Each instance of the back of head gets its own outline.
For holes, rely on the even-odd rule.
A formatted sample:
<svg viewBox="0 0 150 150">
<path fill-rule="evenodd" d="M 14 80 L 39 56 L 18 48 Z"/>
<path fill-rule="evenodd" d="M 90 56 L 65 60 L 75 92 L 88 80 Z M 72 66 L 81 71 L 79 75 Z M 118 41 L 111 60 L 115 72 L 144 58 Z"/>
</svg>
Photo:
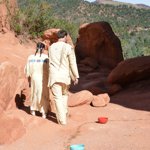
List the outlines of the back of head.
<svg viewBox="0 0 150 150">
<path fill-rule="evenodd" d="M 61 38 L 63 38 L 68 35 L 67 31 L 63 30 L 59 30 L 57 33 L 57 37 L 60 39 Z"/>
<path fill-rule="evenodd" d="M 45 45 L 43 43 L 39 42 L 37 44 L 37 49 L 44 49 L 45 47 Z"/>
<path fill-rule="evenodd" d="M 40 57 L 43 51 L 44 48 L 45 50 L 45 44 L 41 43 L 43 42 L 38 42 L 36 48 L 35 56 L 39 51 L 40 55 Z"/>
</svg>

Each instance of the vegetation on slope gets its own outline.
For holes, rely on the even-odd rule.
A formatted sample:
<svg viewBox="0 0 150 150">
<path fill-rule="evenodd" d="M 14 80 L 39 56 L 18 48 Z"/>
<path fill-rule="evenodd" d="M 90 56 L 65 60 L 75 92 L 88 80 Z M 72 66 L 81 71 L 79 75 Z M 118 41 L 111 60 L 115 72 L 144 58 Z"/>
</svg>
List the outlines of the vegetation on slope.
<svg viewBox="0 0 150 150">
<path fill-rule="evenodd" d="M 44 30 L 51 28 L 62 28 L 68 30 L 75 43 L 77 37 L 79 26 L 84 23 L 87 23 L 101 21 L 107 21 L 112 27 L 114 32 L 120 39 L 122 44 L 123 50 L 124 58 L 128 58 L 140 56 L 145 55 L 150 55 L 150 14 L 150 9 L 138 9 L 134 7 L 126 5 L 119 5 L 115 6 L 106 4 L 107 5 L 99 4 L 91 3 L 81 0 L 26 0 L 18 0 L 19 9 L 13 19 L 12 23 L 12 27 L 16 32 L 18 34 L 23 34 L 30 35 L 30 37 L 34 38 L 41 35 Z"/>
</svg>

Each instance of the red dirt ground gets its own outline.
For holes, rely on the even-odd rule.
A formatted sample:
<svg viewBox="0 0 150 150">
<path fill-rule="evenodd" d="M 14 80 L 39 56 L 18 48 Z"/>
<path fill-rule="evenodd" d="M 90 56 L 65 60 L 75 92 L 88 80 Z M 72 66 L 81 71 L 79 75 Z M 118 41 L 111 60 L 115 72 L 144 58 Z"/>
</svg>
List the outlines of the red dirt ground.
<svg viewBox="0 0 150 150">
<path fill-rule="evenodd" d="M 65 126 L 60 126 L 55 122 L 55 118 L 51 115 L 49 115 L 48 119 L 43 119 L 40 117 L 35 117 L 28 114 L 22 110 L 13 110 L 13 115 L 15 114 L 21 117 L 23 117 L 24 121 L 27 126 L 26 134 L 18 140 L 12 143 L 0 146 L 0 150 L 42 150 L 69 150 L 69 146 L 73 144 L 85 144 L 85 150 L 150 150 L 150 145 L 149 141 L 150 137 L 150 106 L 149 102 L 150 98 L 150 90 L 149 83 L 144 81 L 139 83 L 139 87 L 133 90 L 132 86 L 125 90 L 111 97 L 111 103 L 106 107 L 100 107 L 98 108 L 87 105 L 76 107 L 69 107 L 70 114 L 68 120 L 68 124 Z M 101 124 L 97 123 L 97 118 L 100 116 L 107 116 L 109 119 L 106 124 Z M 143 88 L 143 85 L 148 86 Z"/>
</svg>

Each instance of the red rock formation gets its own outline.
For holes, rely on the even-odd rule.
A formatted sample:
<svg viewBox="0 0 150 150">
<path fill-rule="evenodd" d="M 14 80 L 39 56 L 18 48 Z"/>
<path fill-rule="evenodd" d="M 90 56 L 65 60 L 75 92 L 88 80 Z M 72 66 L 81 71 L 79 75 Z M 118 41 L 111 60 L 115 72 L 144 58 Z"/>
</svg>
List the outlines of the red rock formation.
<svg viewBox="0 0 150 150">
<path fill-rule="evenodd" d="M 119 62 L 123 60 L 122 50 L 119 38 L 116 36 L 112 30 L 111 26 L 108 23 L 104 22 L 94 22 L 96 23 L 86 24 L 81 26 L 79 32 L 79 36 L 77 40 L 75 50 L 79 61 L 87 57 L 90 57 L 94 59 L 100 64 L 107 66 L 111 68 L 114 68 Z"/>
<path fill-rule="evenodd" d="M 108 94 L 106 93 L 102 94 L 100 94 L 96 96 L 93 96 L 92 105 L 92 106 L 97 107 L 101 107 L 108 106 L 106 105 L 110 102 L 110 98 Z"/>
<path fill-rule="evenodd" d="M 95 95 L 93 95 L 90 91 L 86 90 L 83 90 L 79 92 L 72 94 L 74 93 L 70 93 L 69 97 L 68 104 L 69 107 L 73 107 L 87 104 L 90 105 L 88 104 L 92 104 L 92 106 L 96 107 L 100 107 L 105 106 L 110 102 L 110 98 L 108 94 L 107 93 Z"/>
<path fill-rule="evenodd" d="M 0 121 L 0 130 L 1 128 L 0 135 L 0 145 L 2 144 L 11 143 L 16 140 L 22 137 L 25 133 L 25 128 L 23 122 L 21 120 L 14 116 L 9 116 L 5 114 L 6 115 L 1 116 Z"/>
<path fill-rule="evenodd" d="M 12 15 L 13 15 L 14 11 L 17 6 L 16 0 L 7 0 L 7 1 L 5 0 L 1 0 L 0 3 L 0 31 L 7 32 L 7 28 L 9 31 L 10 27 L 10 26 L 9 22 Z"/>
<path fill-rule="evenodd" d="M 19 138 L 25 133 L 25 129 L 24 124 L 22 121 L 24 117 L 25 116 L 16 116 L 20 114 L 20 113 L 16 112 L 14 115 L 14 111 L 17 110 L 16 107 L 16 103 L 19 103 L 22 99 L 23 98 L 27 100 L 29 100 L 27 96 L 26 98 L 25 96 L 26 95 L 21 95 L 22 90 L 27 87 L 26 80 L 23 72 L 24 70 L 24 66 L 26 62 L 28 55 L 32 53 L 32 51 L 35 51 L 32 44 L 28 43 L 28 46 L 22 45 L 20 44 L 18 39 L 14 36 L 14 33 L 8 30 L 5 34 L 1 32 L 0 33 L 0 144 L 9 143 Z M 19 99 L 16 98 L 19 97 L 21 98 Z M 25 97 L 21 97 L 19 96 L 23 96 Z M 7 115 L 11 115 L 10 117 Z M 26 112 L 25 115 L 27 115 Z M 35 42 L 34 45 L 35 47 Z"/>
<path fill-rule="evenodd" d="M 19 75 L 17 67 L 8 62 L 5 62 L 0 65 L 0 93 L 1 93 L 0 96 L 0 113 L 1 115 L 3 111 L 5 111 L 10 104 L 12 100 L 14 97 L 14 92 L 15 94 L 18 78 L 18 73 Z M 11 106 L 13 104 L 12 102 Z"/>
<path fill-rule="evenodd" d="M 119 84 L 111 84 L 107 83 L 106 87 L 107 85 L 107 92 L 110 94 L 108 95 L 112 95 L 118 92 L 123 89 Z"/>
<path fill-rule="evenodd" d="M 44 31 L 43 38 L 42 36 L 43 40 L 48 40 L 49 41 L 49 45 L 50 45 L 55 42 L 57 42 L 58 38 L 57 37 L 57 32 L 61 29 L 57 29 L 53 28 L 51 29 L 47 29 L 49 30 Z"/>
<path fill-rule="evenodd" d="M 15 107 L 14 99 L 11 98 L 15 98 L 16 94 L 20 94 L 23 89 L 26 88 L 28 88 L 27 79 L 25 78 L 24 71 L 24 67 L 27 60 L 27 58 L 30 54 L 34 53 L 35 49 L 34 49 L 32 44 L 31 46 L 29 41 L 28 45 L 29 47 L 21 45 L 20 46 L 18 39 L 10 32 L 5 33 L 7 34 L 1 34 L 0 32 L 0 47 L 1 45 L 0 52 L 0 64 L 1 62 L 0 69 L 0 82 L 2 86 L 0 88 L 0 92 L 4 94 L 2 95 L 1 93 L 0 98 L 0 103 L 5 103 L 5 108 L 8 108 L 8 104 L 10 103 L 11 106 Z M 4 102 L 5 99 L 9 100 L 8 101 L 8 102 Z M 26 96 L 28 97 L 29 93 L 27 93 Z M 7 91 L 11 91 L 7 93 L 6 94 Z M 29 89 L 25 90 L 27 91 Z"/>
<path fill-rule="evenodd" d="M 57 32 L 61 29 L 57 29 L 53 28 L 51 29 L 47 29 L 49 30 L 44 31 L 43 37 L 42 37 L 44 41 L 47 40 L 48 46 L 52 44 L 53 43 L 58 41 L 57 34 Z M 74 47 L 72 40 L 69 34 L 67 37 L 67 43 L 73 46 Z"/>
<path fill-rule="evenodd" d="M 68 105 L 68 106 L 73 107 L 85 104 L 90 104 L 93 99 L 93 94 L 90 92 L 86 90 L 83 90 L 74 94 L 72 94 L 69 96 Z"/>
<path fill-rule="evenodd" d="M 108 83 L 113 84 L 127 85 L 136 81 L 137 81 L 148 78 L 150 77 L 150 56 L 144 56 L 142 57 L 134 58 L 123 61 L 119 63 L 117 67 L 113 70 L 112 71 L 109 75 L 107 81 L 108 79 Z"/>
</svg>

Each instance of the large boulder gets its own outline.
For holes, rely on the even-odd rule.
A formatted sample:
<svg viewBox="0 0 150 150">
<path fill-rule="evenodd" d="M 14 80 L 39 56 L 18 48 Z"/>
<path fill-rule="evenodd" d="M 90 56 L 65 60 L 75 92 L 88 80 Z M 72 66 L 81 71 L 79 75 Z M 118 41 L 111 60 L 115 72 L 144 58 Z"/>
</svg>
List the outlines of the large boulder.
<svg viewBox="0 0 150 150">
<path fill-rule="evenodd" d="M 51 45 L 51 44 L 58 41 L 57 32 L 61 29 L 52 28 L 50 29 L 49 29 L 45 31 L 44 32 L 42 39 L 45 41 L 46 39 L 46 42 L 49 44 L 47 45 Z M 74 47 L 73 41 L 72 40 L 69 34 L 67 36 L 67 43 L 73 46 Z"/>
<path fill-rule="evenodd" d="M 17 3 L 16 0 L 6 0 L 8 1 L 4 0 L 1 0 L 0 3 L 0 31 L 6 32 L 6 31 L 10 29 L 10 25 L 9 22 L 11 17 L 14 13 L 15 8 L 17 7 Z"/>
<path fill-rule="evenodd" d="M 1 93 L 0 96 L 0 113 L 1 115 L 3 111 L 5 111 L 8 107 L 12 107 L 9 105 L 13 105 L 15 103 L 10 103 L 11 101 L 14 97 L 15 92 L 16 92 L 18 77 L 19 72 L 18 71 L 17 67 L 8 62 L 5 62 L 0 64 L 0 92 Z"/>
<path fill-rule="evenodd" d="M 136 81 L 137 81 L 149 78 L 150 76 L 150 56 L 141 56 L 143 57 L 139 57 L 125 60 L 125 61 L 120 62 L 116 68 L 112 70 L 112 71 L 109 75 L 107 79 L 108 83 L 111 84 L 127 85 Z"/>
<path fill-rule="evenodd" d="M 107 106 L 110 101 L 110 98 L 108 94 L 106 93 L 102 94 L 100 94 L 96 96 L 95 94 L 93 97 L 93 99 L 91 104 L 93 105 L 91 106 L 98 107 L 102 107 Z"/>
<path fill-rule="evenodd" d="M 86 90 L 85 90 L 78 92 L 73 94 L 73 93 L 69 95 L 68 106 L 71 107 L 79 106 L 85 104 L 90 104 L 93 99 L 93 94 L 90 92 Z"/>
<path fill-rule="evenodd" d="M 102 65 L 109 66 L 107 67 L 114 68 L 120 61 L 124 60 L 123 59 L 121 44 L 119 38 L 115 35 L 110 25 L 106 22 L 93 22 L 95 23 L 86 24 L 82 25 L 79 30 L 79 36 L 77 40 L 75 49 L 76 51 L 78 62 L 79 62 L 87 57 L 91 57 L 91 58 L 95 59 L 95 61 Z"/>
</svg>

